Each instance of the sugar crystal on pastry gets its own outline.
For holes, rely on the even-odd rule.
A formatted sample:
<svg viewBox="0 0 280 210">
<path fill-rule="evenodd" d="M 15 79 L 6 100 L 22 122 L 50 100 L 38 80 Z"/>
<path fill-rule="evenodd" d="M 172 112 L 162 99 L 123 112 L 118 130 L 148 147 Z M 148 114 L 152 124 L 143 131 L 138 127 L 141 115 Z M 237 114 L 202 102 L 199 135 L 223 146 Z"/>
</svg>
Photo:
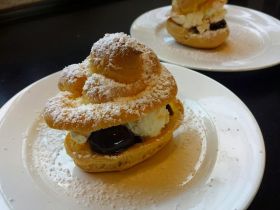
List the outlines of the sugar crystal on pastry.
<svg viewBox="0 0 280 210">
<path fill-rule="evenodd" d="M 130 167 L 153 155 L 171 140 L 173 131 L 179 126 L 184 111 L 181 104 L 176 98 L 177 90 L 176 82 L 170 72 L 161 64 L 153 51 L 124 33 L 116 33 L 114 34 L 107 34 L 101 39 L 94 43 L 90 54 L 82 63 L 70 65 L 63 70 L 58 84 L 61 91 L 47 102 L 44 112 L 44 119 L 51 128 L 70 131 L 65 140 L 65 147 L 67 152 L 73 159 L 76 164 L 85 171 L 94 172 L 122 170 Z M 102 154 L 95 150 L 96 145 L 105 151 L 109 151 L 108 155 Z M 120 132 L 132 132 L 136 141 L 130 139 L 128 144 L 125 138 L 134 138 L 129 135 Z M 123 145 L 117 145 L 118 139 L 114 140 L 114 136 L 120 136 Z M 112 135 L 110 140 L 103 139 L 102 133 Z M 175 114 L 170 115 L 166 105 L 171 106 Z M 114 153 L 114 148 L 106 148 L 106 145 L 119 147 Z M 89 158 L 83 159 L 81 154 L 86 154 Z M 141 142 L 137 141 L 140 137 Z"/>
</svg>

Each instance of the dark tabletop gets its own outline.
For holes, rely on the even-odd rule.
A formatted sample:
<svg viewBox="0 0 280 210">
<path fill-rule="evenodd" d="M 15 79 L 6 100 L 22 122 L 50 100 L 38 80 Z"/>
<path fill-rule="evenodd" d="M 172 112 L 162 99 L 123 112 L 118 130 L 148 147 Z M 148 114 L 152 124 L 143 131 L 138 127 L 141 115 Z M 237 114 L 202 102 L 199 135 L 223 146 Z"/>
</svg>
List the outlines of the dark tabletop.
<svg viewBox="0 0 280 210">
<path fill-rule="evenodd" d="M 102 3 L 86 2 L 79 4 L 71 1 L 55 7 L 49 5 L 29 10 L 24 8 L 20 14 L 12 11 L 7 15 L 0 15 L 0 107 L 19 91 L 28 85 L 45 76 L 60 70 L 67 65 L 80 62 L 88 55 L 93 42 L 100 38 L 106 33 L 122 31 L 128 33 L 133 20 L 146 11 L 159 7 L 171 4 L 169 0 L 125 0 L 121 1 L 107 1 Z M 279 209 L 280 195 L 280 165 L 279 161 L 280 145 L 280 65 L 256 71 L 229 73 L 208 72 L 200 71 L 202 73 L 218 81 L 234 92 L 250 109 L 258 122 L 264 137 L 266 148 L 266 167 L 262 183 L 256 196 L 249 208 L 251 210 Z M 233 0 L 229 3 L 247 7 L 262 11 L 280 19 L 280 0 L 261 0 L 257 1 L 251 0 Z"/>
</svg>

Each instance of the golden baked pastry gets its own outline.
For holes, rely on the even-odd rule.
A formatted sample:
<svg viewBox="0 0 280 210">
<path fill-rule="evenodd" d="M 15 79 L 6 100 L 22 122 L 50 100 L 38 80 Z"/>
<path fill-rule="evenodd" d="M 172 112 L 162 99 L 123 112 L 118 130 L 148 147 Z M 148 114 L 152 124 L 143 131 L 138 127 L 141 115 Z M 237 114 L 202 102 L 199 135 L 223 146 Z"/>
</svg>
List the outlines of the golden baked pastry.
<svg viewBox="0 0 280 210">
<path fill-rule="evenodd" d="M 172 0 L 172 8 L 170 17 L 166 20 L 166 27 L 169 34 L 173 36 L 177 42 L 191 47 L 200 48 L 214 48 L 222 44 L 226 40 L 229 35 L 229 31 L 228 27 L 224 18 L 226 11 L 224 8 L 224 4 L 226 4 L 227 0 Z"/>
<path fill-rule="evenodd" d="M 60 92 L 48 101 L 44 110 L 44 119 L 50 127 L 69 131 L 65 140 L 65 147 L 67 152 L 73 159 L 77 166 L 89 172 L 117 171 L 129 168 L 153 155 L 171 140 L 173 131 L 179 126 L 183 116 L 183 108 L 181 102 L 176 98 L 177 90 L 176 82 L 168 70 L 161 64 L 153 51 L 124 33 L 117 33 L 113 34 L 107 34 L 93 45 L 90 55 L 81 63 L 71 65 L 63 69 L 58 85 Z"/>
</svg>

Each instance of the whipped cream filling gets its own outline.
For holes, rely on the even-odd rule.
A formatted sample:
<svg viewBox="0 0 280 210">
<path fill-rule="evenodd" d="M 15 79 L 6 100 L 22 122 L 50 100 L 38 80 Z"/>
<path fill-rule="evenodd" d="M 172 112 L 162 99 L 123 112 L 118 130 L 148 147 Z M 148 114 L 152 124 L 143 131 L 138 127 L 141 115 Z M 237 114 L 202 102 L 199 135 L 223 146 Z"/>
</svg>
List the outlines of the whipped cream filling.
<svg viewBox="0 0 280 210">
<path fill-rule="evenodd" d="M 71 138 L 77 143 L 80 144 L 86 143 L 87 140 L 90 135 L 90 133 L 88 134 L 82 134 L 72 131 L 70 131 Z"/>
<path fill-rule="evenodd" d="M 210 29 L 210 24 L 213 23 L 223 20 L 226 13 L 226 11 L 223 6 L 224 6 L 224 4 L 220 2 L 214 2 L 212 6 L 208 9 L 204 11 L 200 11 L 189 13 L 185 15 L 179 15 L 175 13 L 170 14 L 173 21 L 187 29 L 191 29 L 192 27 L 196 27 L 200 34 Z"/>
<path fill-rule="evenodd" d="M 165 106 L 164 106 L 159 109 L 148 114 L 146 116 L 139 120 L 134 122 L 128 123 L 126 126 L 136 135 L 143 137 L 153 137 L 159 135 L 161 131 L 169 121 L 169 113 Z"/>
<path fill-rule="evenodd" d="M 136 136 L 147 137 L 154 137 L 160 134 L 161 131 L 169 121 L 169 112 L 166 108 L 166 106 L 164 106 L 159 109 L 150 113 L 149 113 L 141 119 L 137 121 L 131 122 L 126 124 L 125 126 L 133 132 Z M 87 140 L 90 135 L 90 133 L 86 134 L 82 134 L 72 131 L 70 131 L 71 138 L 77 143 L 80 144 L 86 143 Z"/>
</svg>

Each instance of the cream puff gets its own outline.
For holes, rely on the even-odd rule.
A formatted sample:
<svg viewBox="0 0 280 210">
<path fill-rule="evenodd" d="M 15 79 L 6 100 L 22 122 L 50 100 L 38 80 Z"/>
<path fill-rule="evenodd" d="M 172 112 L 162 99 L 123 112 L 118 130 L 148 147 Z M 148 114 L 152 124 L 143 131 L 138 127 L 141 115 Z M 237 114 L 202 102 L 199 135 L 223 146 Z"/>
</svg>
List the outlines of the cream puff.
<svg viewBox="0 0 280 210">
<path fill-rule="evenodd" d="M 226 9 L 224 7 L 227 1 L 225 0 L 172 0 L 172 8 L 170 17 L 166 20 L 166 28 L 170 35 L 174 37 L 176 41 L 184 45 L 196 48 L 214 48 L 224 43 L 229 35 L 229 30 L 226 22 L 224 18 L 226 13 Z"/>
<path fill-rule="evenodd" d="M 183 107 L 180 101 L 176 98 L 177 90 L 176 82 L 170 72 L 161 64 L 153 51 L 124 33 L 107 34 L 93 45 L 90 55 L 81 63 L 71 65 L 63 69 L 58 85 L 60 92 L 48 101 L 44 110 L 44 120 L 52 128 L 68 131 L 64 143 L 68 155 L 72 157 L 76 165 L 85 171 L 90 172 L 120 171 L 131 167 L 149 158 L 165 146 L 172 138 L 173 132 L 180 124 L 183 117 Z"/>
</svg>

